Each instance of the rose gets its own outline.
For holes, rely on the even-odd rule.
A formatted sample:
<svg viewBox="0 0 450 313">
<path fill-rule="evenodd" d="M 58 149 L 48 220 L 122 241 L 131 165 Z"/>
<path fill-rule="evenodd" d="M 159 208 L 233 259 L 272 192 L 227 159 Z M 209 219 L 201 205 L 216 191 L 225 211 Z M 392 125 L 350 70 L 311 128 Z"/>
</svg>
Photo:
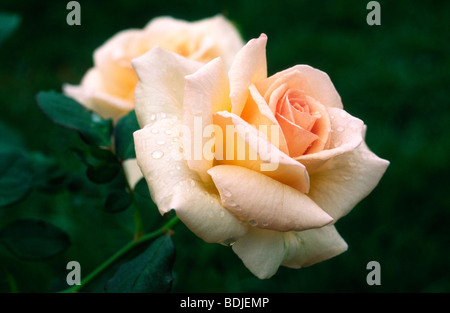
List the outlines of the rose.
<svg viewBox="0 0 450 313">
<path fill-rule="evenodd" d="M 137 77 L 131 66 L 131 60 L 143 54 L 156 46 L 179 54 L 194 60 L 205 63 L 219 56 L 223 58 L 225 63 L 229 66 L 233 57 L 242 46 L 242 40 L 234 26 L 220 15 L 215 17 L 193 22 L 188 22 L 167 17 L 159 17 L 151 20 L 144 29 L 131 29 L 119 32 L 111 38 L 94 52 L 94 67 L 89 70 L 82 79 L 81 85 L 77 86 L 66 84 L 63 88 L 66 94 L 74 98 L 87 107 L 98 113 L 103 117 L 117 120 L 134 108 L 133 99 L 135 86 L 137 82 Z"/>
<path fill-rule="evenodd" d="M 135 96 L 137 118 L 142 129 L 134 133 L 137 161 L 147 181 L 152 197 L 162 214 L 174 208 L 179 218 L 196 234 L 206 241 L 231 244 L 234 251 L 243 261 L 250 271 L 260 278 L 268 278 L 275 274 L 280 265 L 296 268 L 308 266 L 340 254 L 347 249 L 347 245 L 337 232 L 334 223 L 348 212 L 375 188 L 389 164 L 370 151 L 364 141 L 366 127 L 363 122 L 344 111 L 340 97 L 327 74 L 305 65 L 298 65 L 267 78 L 265 49 L 267 37 L 262 35 L 257 39 L 251 40 L 238 52 L 227 75 L 222 58 L 217 58 L 204 65 L 157 48 L 134 60 L 133 65 L 139 78 Z M 200 142 L 202 147 L 212 144 L 213 159 L 203 153 L 201 158 L 191 156 L 196 143 Z M 213 135 L 199 138 L 195 128 L 206 129 L 212 124 L 216 126 Z M 237 134 L 235 141 L 227 137 L 230 129 Z M 180 129 L 192 129 L 180 138 Z M 184 141 L 183 152 L 174 144 Z M 237 158 L 241 148 L 245 149 L 244 158 Z M 267 170 L 263 170 L 263 165 L 277 165 Z M 252 159 L 250 151 L 258 156 Z"/>
<path fill-rule="evenodd" d="M 161 17 L 151 20 L 144 29 L 133 29 L 122 31 L 111 38 L 94 52 L 94 66 L 85 74 L 80 85 L 76 86 L 67 84 L 63 86 L 64 93 L 105 118 L 112 118 L 115 122 L 134 108 L 134 89 L 137 82 L 137 77 L 131 66 L 131 60 L 143 54 L 155 46 L 159 46 L 194 60 L 205 63 L 219 56 L 224 60 L 226 66 L 230 66 L 233 57 L 243 45 L 242 39 L 233 25 L 220 15 L 195 22 L 189 22 L 168 17 Z M 124 163 L 127 175 L 131 185 L 138 181 L 142 176 L 139 169 L 135 164 L 135 160 L 131 159 Z"/>
</svg>

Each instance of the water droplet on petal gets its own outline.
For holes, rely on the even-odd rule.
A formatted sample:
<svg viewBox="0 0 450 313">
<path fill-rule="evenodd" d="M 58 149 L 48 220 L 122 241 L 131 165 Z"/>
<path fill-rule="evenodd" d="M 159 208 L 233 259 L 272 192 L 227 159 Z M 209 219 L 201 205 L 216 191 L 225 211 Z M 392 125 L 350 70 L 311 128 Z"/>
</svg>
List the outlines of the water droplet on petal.
<svg viewBox="0 0 450 313">
<path fill-rule="evenodd" d="M 340 126 L 338 128 L 337 126 L 337 131 L 342 132 L 344 131 L 344 127 Z"/>
<path fill-rule="evenodd" d="M 335 147 L 338 147 L 342 145 L 342 141 L 336 141 L 334 144 Z"/>
<path fill-rule="evenodd" d="M 156 143 L 159 145 L 164 145 L 165 143 L 165 141 L 163 140 L 158 140 Z"/>
<path fill-rule="evenodd" d="M 225 246 L 232 246 L 236 241 L 236 239 L 234 238 L 230 238 L 226 240 L 219 244 L 221 244 Z"/>
<path fill-rule="evenodd" d="M 346 111 L 345 113 L 344 111 L 340 113 L 340 115 L 343 119 L 344 118 L 347 116 Z"/>
<path fill-rule="evenodd" d="M 228 202 L 227 200 L 227 205 L 231 207 L 236 207 L 236 204 L 234 200 L 229 200 Z"/>
<path fill-rule="evenodd" d="M 180 171 L 181 167 L 180 165 L 176 165 L 175 167 L 178 171 L 179 169 Z"/>
<path fill-rule="evenodd" d="M 151 114 L 150 119 L 152 121 L 154 121 L 156 119 L 156 115 L 155 114 Z"/>
<path fill-rule="evenodd" d="M 268 222 L 264 222 L 261 224 L 265 227 L 269 226 L 268 225 Z"/>
<path fill-rule="evenodd" d="M 154 127 L 151 131 L 151 133 L 155 134 L 159 133 L 159 130 L 155 128 Z"/>
<path fill-rule="evenodd" d="M 167 114 L 166 116 L 166 113 L 160 113 L 160 117 L 163 119 L 166 118 Z"/>
<path fill-rule="evenodd" d="M 162 151 L 158 150 L 157 150 L 153 152 L 152 153 L 151 155 L 153 159 L 159 159 L 163 157 L 164 153 Z"/>
<path fill-rule="evenodd" d="M 169 129 L 168 129 L 164 131 L 165 134 L 170 135 L 172 134 L 172 131 Z"/>
<path fill-rule="evenodd" d="M 257 226 L 258 223 L 254 220 L 250 220 L 248 223 L 250 224 L 248 225 L 255 227 L 253 226 Z"/>
<path fill-rule="evenodd" d="M 222 191 L 222 194 L 226 197 L 230 197 L 232 194 L 229 190 L 224 188 Z"/>
</svg>

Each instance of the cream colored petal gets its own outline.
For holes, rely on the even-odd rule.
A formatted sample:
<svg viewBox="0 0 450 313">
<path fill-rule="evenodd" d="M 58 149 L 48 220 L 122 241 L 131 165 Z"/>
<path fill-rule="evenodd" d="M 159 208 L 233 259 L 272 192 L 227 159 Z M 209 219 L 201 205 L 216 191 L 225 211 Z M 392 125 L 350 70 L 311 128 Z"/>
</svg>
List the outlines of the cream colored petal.
<svg viewBox="0 0 450 313">
<path fill-rule="evenodd" d="M 233 24 L 221 15 L 217 15 L 217 16 L 199 21 L 194 23 L 194 27 L 200 31 L 205 33 L 205 35 L 214 40 L 214 44 L 218 47 L 219 56 L 223 59 L 225 68 L 226 69 L 230 68 L 235 56 L 244 45 L 244 43 L 236 28 Z"/>
<path fill-rule="evenodd" d="M 320 151 L 316 153 L 308 154 L 295 158 L 293 158 L 307 167 L 309 175 L 317 171 L 328 166 L 328 161 L 337 156 L 355 149 L 363 140 L 365 129 L 364 123 L 359 119 L 352 116 L 343 110 L 335 108 L 326 108 L 329 114 L 331 125 L 331 136 L 329 145 L 329 149 Z"/>
<path fill-rule="evenodd" d="M 251 97 L 249 97 L 246 103 L 242 113 L 241 118 L 248 123 L 253 125 L 269 139 L 272 138 L 272 131 L 279 133 L 276 136 L 278 142 L 272 142 L 277 148 L 287 155 L 289 155 L 289 152 L 284 134 L 283 133 L 277 120 L 263 97 L 259 93 L 255 86 L 252 84 L 249 88 L 250 93 Z"/>
<path fill-rule="evenodd" d="M 282 152 L 266 138 L 264 134 L 234 114 L 224 111 L 214 113 L 214 123 L 219 126 L 222 130 L 223 137 L 216 135 L 215 154 L 215 158 L 218 165 L 235 165 L 244 167 L 261 173 L 302 192 L 307 193 L 309 189 L 309 182 L 308 173 L 303 165 Z M 269 139 L 273 142 L 273 138 Z"/>
<path fill-rule="evenodd" d="M 285 253 L 282 265 L 293 268 L 306 267 L 324 261 L 340 254 L 346 251 L 348 247 L 346 243 L 338 233 L 334 225 L 328 225 L 323 227 L 299 232 L 289 232 L 283 234 L 284 240 Z"/>
<path fill-rule="evenodd" d="M 139 180 L 143 178 L 143 175 L 137 163 L 137 159 L 128 159 L 123 162 L 123 166 L 126 178 L 131 188 L 134 189 L 134 187 Z"/>
<path fill-rule="evenodd" d="M 185 81 L 185 76 L 193 73 L 201 67 L 202 63 L 193 61 L 180 56 L 174 53 L 163 50 L 161 48 L 155 47 L 147 53 L 133 60 L 132 64 L 136 71 L 139 79 L 135 92 L 135 109 L 138 121 L 141 127 L 154 122 L 154 115 L 162 113 L 175 116 L 181 120 L 182 114 L 182 109 Z"/>
<path fill-rule="evenodd" d="M 243 224 L 234 216 L 221 206 L 219 196 L 202 183 L 198 175 L 189 169 L 178 144 L 180 142 L 179 133 L 181 125 L 178 119 L 157 119 L 153 124 L 135 132 L 134 137 L 137 161 L 148 184 L 151 196 L 162 215 L 172 209 L 176 210 L 177 215 L 190 230 L 207 242 L 215 242 L 234 241 L 244 235 L 247 230 L 247 226 Z"/>
<path fill-rule="evenodd" d="M 80 85 L 77 86 L 68 84 L 63 84 L 63 92 L 68 96 L 73 98 L 90 110 L 95 112 L 104 118 L 110 118 L 117 122 L 122 117 L 132 110 L 134 106 L 133 102 L 110 94 L 106 91 L 103 78 L 97 69 L 93 68 L 88 71 L 84 77 Z"/>
<path fill-rule="evenodd" d="M 231 103 L 228 96 L 229 92 L 228 80 L 223 66 L 223 62 L 220 58 L 216 58 L 191 75 L 186 76 L 186 81 L 183 105 L 183 122 L 190 130 L 190 136 L 183 136 L 183 139 L 188 139 L 184 146 L 190 145 L 190 156 L 187 160 L 188 166 L 199 174 L 203 181 L 207 181 L 211 178 L 206 172 L 213 165 L 213 150 L 210 157 L 206 156 L 204 151 L 205 145 L 208 141 L 213 140 L 214 133 L 204 134 L 205 128 L 213 125 L 213 114 L 218 111 L 227 110 L 231 110 Z"/>
<path fill-rule="evenodd" d="M 270 97 L 270 94 L 283 84 L 287 83 L 289 88 L 295 88 L 303 90 L 305 94 L 314 98 L 325 106 L 328 107 L 343 108 L 342 102 L 340 96 L 336 90 L 329 76 L 324 72 L 306 65 L 297 65 L 295 66 L 280 72 L 256 84 L 257 87 L 265 97 Z"/>
<path fill-rule="evenodd" d="M 264 79 L 267 77 L 266 49 L 267 36 L 263 33 L 259 38 L 250 40 L 237 54 L 229 72 L 230 88 L 230 96 L 232 104 L 232 114 L 240 115 L 244 107 L 250 91 L 248 89 L 251 84 Z"/>
<path fill-rule="evenodd" d="M 293 230 L 298 231 L 314 228 L 321 227 L 332 222 L 334 220 L 303 193 L 262 174 L 243 167 L 228 165 L 221 165 L 211 168 L 208 172 L 212 178 L 216 187 L 220 194 L 222 205 L 235 215 L 255 227 L 284 232 Z"/>
<path fill-rule="evenodd" d="M 364 198 L 375 188 L 389 165 L 389 162 L 376 156 L 374 153 L 369 150 L 364 141 L 355 150 L 339 155 L 332 159 L 328 167 L 311 175 L 311 188 L 308 196 L 336 220 L 345 215 L 359 202 Z"/>
<path fill-rule="evenodd" d="M 283 233 L 255 228 L 251 228 L 245 236 L 240 239 L 232 246 L 233 250 L 239 257 L 250 271 L 256 276 L 261 279 L 267 279 L 273 276 L 277 271 L 284 258 L 284 242 Z"/>
</svg>

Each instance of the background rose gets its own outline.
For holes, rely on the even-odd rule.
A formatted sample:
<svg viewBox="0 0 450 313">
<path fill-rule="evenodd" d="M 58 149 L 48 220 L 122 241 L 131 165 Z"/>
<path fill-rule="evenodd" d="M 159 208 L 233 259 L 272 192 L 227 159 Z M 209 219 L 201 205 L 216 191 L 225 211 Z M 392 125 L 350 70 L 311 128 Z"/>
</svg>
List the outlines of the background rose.
<svg viewBox="0 0 450 313">
<path fill-rule="evenodd" d="M 103 117 L 117 120 L 134 108 L 133 100 L 137 77 L 131 66 L 131 60 L 143 54 L 156 46 L 200 62 L 207 62 L 219 56 L 223 58 L 225 63 L 229 66 L 236 52 L 242 47 L 243 43 L 241 38 L 234 26 L 220 15 L 195 22 L 189 22 L 168 17 L 159 17 L 152 20 L 142 29 L 132 29 L 119 32 L 94 52 L 94 67 L 87 72 L 79 86 L 69 85 L 64 85 L 64 92 L 84 105 L 98 113 Z"/>
<path fill-rule="evenodd" d="M 227 75 L 224 61 L 219 58 L 203 65 L 158 48 L 132 61 L 140 80 L 136 90 L 136 113 L 142 129 L 134 134 L 138 162 L 147 181 L 153 198 L 162 214 L 174 208 L 179 217 L 190 229 L 207 242 L 233 243 L 233 249 L 253 273 L 260 278 L 270 278 L 277 270 L 280 264 L 296 268 L 311 265 L 334 256 L 346 250 L 347 246 L 331 223 L 346 214 L 376 186 L 389 163 L 379 158 L 369 150 L 364 142 L 365 126 L 362 121 L 351 116 L 343 110 L 340 98 L 327 74 L 307 66 L 296 66 L 267 78 L 265 50 L 267 37 L 263 35 L 257 39 L 251 40 L 237 55 Z M 207 160 L 183 160 L 174 142 L 180 142 L 177 128 L 182 124 L 192 127 L 195 116 L 202 116 L 203 127 L 213 123 L 224 129 L 228 125 L 234 126 L 239 134 L 238 126 L 261 125 L 276 126 L 282 140 L 270 143 L 270 135 L 255 130 L 240 136 L 249 149 L 253 149 L 258 155 L 257 160 Z M 224 138 L 216 138 L 215 153 L 236 149 L 236 145 L 229 146 Z M 260 164 L 278 162 L 275 171 L 260 172 Z"/>
<path fill-rule="evenodd" d="M 143 54 L 152 48 L 158 46 L 193 60 L 201 62 L 207 62 L 219 56 L 223 59 L 225 63 L 229 67 L 234 56 L 243 44 L 242 40 L 235 27 L 222 16 L 218 15 L 214 17 L 205 19 L 195 22 L 189 22 L 168 17 L 159 17 L 152 20 L 142 29 L 132 29 L 119 32 L 94 52 L 94 66 L 85 74 L 80 85 L 76 86 L 68 84 L 64 85 L 63 90 L 65 94 L 75 99 L 88 108 L 96 112 L 104 118 L 112 118 L 115 122 L 134 108 L 134 91 L 138 78 L 131 65 L 131 60 Z M 124 162 L 125 172 L 131 187 L 143 176 L 134 159 L 129 159 Z"/>
</svg>

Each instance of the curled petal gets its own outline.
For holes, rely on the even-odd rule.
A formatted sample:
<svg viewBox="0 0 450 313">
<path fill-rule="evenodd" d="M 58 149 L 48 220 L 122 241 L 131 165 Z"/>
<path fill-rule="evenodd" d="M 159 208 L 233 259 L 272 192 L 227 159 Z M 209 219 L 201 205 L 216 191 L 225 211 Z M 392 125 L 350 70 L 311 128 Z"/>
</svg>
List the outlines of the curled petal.
<svg viewBox="0 0 450 313">
<path fill-rule="evenodd" d="M 283 232 L 294 230 L 299 231 L 314 228 L 321 227 L 332 222 L 334 220 L 327 214 L 309 198 L 304 194 L 288 186 L 257 172 L 242 167 L 230 165 L 220 165 L 212 168 L 208 171 L 212 178 L 216 187 L 220 194 L 223 206 L 235 215 L 248 222 L 251 226 Z M 252 197 L 248 196 L 252 193 Z"/>
<path fill-rule="evenodd" d="M 248 269 L 256 276 L 261 279 L 266 279 L 272 277 L 277 271 L 284 258 L 284 242 L 283 233 L 274 231 L 255 228 L 250 228 L 247 234 L 236 242 L 232 247 L 234 252 L 238 255 Z"/>
<path fill-rule="evenodd" d="M 334 225 L 328 225 L 323 227 L 299 232 L 289 232 L 283 234 L 285 251 L 284 260 L 282 261 L 282 265 L 293 268 L 306 267 L 324 261 L 340 254 L 346 251 L 348 247 L 346 243 L 338 233 Z"/>
<path fill-rule="evenodd" d="M 175 116 L 181 120 L 182 114 L 182 107 L 184 92 L 185 80 L 185 76 L 193 73 L 201 67 L 202 63 L 190 60 L 171 52 L 166 51 L 158 47 L 155 47 L 147 53 L 133 60 L 132 64 L 137 73 L 139 80 L 135 92 L 135 109 L 138 120 L 141 127 L 153 123 L 155 114 L 162 113 Z"/>
<path fill-rule="evenodd" d="M 256 84 L 256 85 L 268 102 L 270 104 L 269 98 L 273 91 L 282 85 L 286 83 L 288 89 L 295 88 L 303 90 L 305 94 L 313 98 L 321 103 L 326 107 L 333 107 L 342 109 L 343 107 L 341 99 L 332 82 L 328 75 L 324 72 L 307 65 L 297 65 L 295 66 L 280 72 Z"/>
<path fill-rule="evenodd" d="M 345 153 L 334 158 L 326 169 L 316 172 L 311 175 L 311 188 L 308 196 L 336 220 L 345 215 L 359 202 L 364 198 L 375 188 L 389 165 L 389 162 L 376 156 L 374 153 L 369 150 L 364 141 L 355 150 Z"/>
<path fill-rule="evenodd" d="M 307 170 L 301 163 L 297 162 L 282 152 L 264 136 L 265 135 L 234 114 L 224 111 L 214 113 L 214 123 L 220 127 L 222 135 L 216 137 L 215 152 L 217 164 L 224 165 L 235 165 L 245 167 L 261 173 L 304 193 L 308 192 L 309 188 L 309 179 Z M 276 132 L 271 133 L 276 135 Z M 271 139 L 272 143 L 275 140 Z"/>
<path fill-rule="evenodd" d="M 230 88 L 230 97 L 232 104 L 232 110 L 231 112 L 239 116 L 242 112 L 249 94 L 249 90 L 248 89 L 251 84 L 266 78 L 267 76 L 266 49 L 267 36 L 263 33 L 259 38 L 250 40 L 237 54 L 229 72 Z"/>
<path fill-rule="evenodd" d="M 229 90 L 228 80 L 223 66 L 223 62 L 219 57 L 207 64 L 191 75 L 186 76 L 186 81 L 183 104 L 183 122 L 191 130 L 189 140 L 186 145 L 190 144 L 190 156 L 187 161 L 190 168 L 198 173 L 204 181 L 208 181 L 210 177 L 206 172 L 213 165 L 213 158 L 204 155 L 206 151 L 202 150 L 211 138 L 208 134 L 204 134 L 205 128 L 213 125 L 213 114 L 219 111 L 231 109 L 231 103 L 228 96 Z"/>
<path fill-rule="evenodd" d="M 294 159 L 306 166 L 309 174 L 313 174 L 314 172 L 327 167 L 328 165 L 328 161 L 337 156 L 353 150 L 360 145 L 363 140 L 366 127 L 361 120 L 352 116 L 343 110 L 335 108 L 326 108 L 330 117 L 331 127 L 331 135 L 329 139 L 329 149 L 314 153 L 303 155 Z"/>
<path fill-rule="evenodd" d="M 150 193 L 161 214 L 168 212 L 172 209 L 176 210 L 177 215 L 190 230 L 207 242 L 223 242 L 238 238 L 244 235 L 247 229 L 238 219 L 221 206 L 219 197 L 203 183 L 197 174 L 189 169 L 183 155 L 180 151 L 178 145 L 170 143 L 180 142 L 179 133 L 179 121 L 172 119 L 156 120 L 154 123 L 134 133 L 135 146 L 138 163 L 149 187 Z"/>
</svg>

